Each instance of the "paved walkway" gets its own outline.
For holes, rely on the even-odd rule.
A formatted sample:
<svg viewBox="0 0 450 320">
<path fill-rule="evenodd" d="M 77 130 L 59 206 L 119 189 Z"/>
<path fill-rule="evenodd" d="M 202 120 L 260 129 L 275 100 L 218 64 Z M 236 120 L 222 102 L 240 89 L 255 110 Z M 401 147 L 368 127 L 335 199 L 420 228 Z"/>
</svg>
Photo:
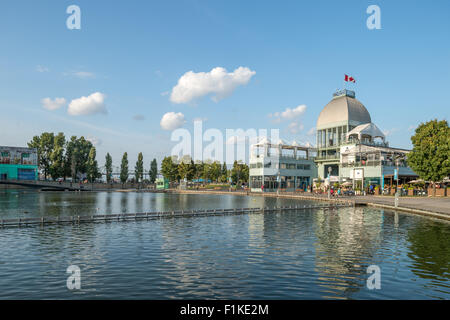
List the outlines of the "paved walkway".
<svg viewBox="0 0 450 320">
<path fill-rule="evenodd" d="M 400 197 L 398 210 L 408 211 L 414 213 L 427 215 L 442 218 L 450 220 L 450 197 Z M 356 204 L 367 205 L 373 204 L 377 206 L 385 206 L 385 208 L 394 209 L 395 203 L 395 196 L 344 196 L 346 197 L 332 198 L 332 200 L 350 201 Z M 239 192 L 217 191 L 212 190 L 198 191 L 191 190 L 185 191 L 173 190 L 173 192 L 182 193 L 195 193 L 224 194 L 245 195 L 260 196 L 277 197 L 277 193 L 255 193 Z M 319 195 L 308 193 L 287 193 L 283 192 L 278 196 L 284 198 L 297 198 L 307 200 L 319 200 L 328 201 L 328 198 L 326 194 Z"/>
<path fill-rule="evenodd" d="M 446 214 L 450 216 L 450 197 L 399 197 L 399 207 L 407 208 L 410 209 L 427 211 Z M 356 203 L 372 203 L 384 205 L 394 206 L 395 197 L 391 196 L 356 196 L 355 199 Z"/>
</svg>

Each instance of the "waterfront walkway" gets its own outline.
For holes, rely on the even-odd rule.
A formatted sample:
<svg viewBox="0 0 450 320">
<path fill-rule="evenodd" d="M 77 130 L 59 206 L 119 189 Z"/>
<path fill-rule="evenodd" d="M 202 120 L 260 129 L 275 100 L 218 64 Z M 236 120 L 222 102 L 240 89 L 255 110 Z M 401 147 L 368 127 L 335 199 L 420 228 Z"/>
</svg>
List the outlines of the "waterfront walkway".
<svg viewBox="0 0 450 320">
<path fill-rule="evenodd" d="M 245 195 L 271 197 L 290 198 L 294 198 L 304 200 L 323 201 L 352 202 L 356 205 L 370 206 L 393 210 L 397 210 L 417 214 L 448 220 L 450 220 L 450 197 L 399 197 L 399 206 L 395 208 L 395 196 L 344 196 L 337 198 L 333 197 L 329 200 L 327 194 L 321 194 L 281 192 L 280 194 L 267 192 L 263 193 L 255 193 L 239 191 L 230 192 L 226 191 L 204 190 L 206 191 L 184 190 L 171 190 L 168 192 L 195 194 L 218 194 Z"/>
<path fill-rule="evenodd" d="M 450 197 L 399 197 L 399 209 L 408 209 L 416 211 L 418 210 L 448 215 L 450 218 Z M 372 204 L 393 207 L 395 206 L 395 196 L 358 196 L 354 198 L 356 204 Z"/>
</svg>

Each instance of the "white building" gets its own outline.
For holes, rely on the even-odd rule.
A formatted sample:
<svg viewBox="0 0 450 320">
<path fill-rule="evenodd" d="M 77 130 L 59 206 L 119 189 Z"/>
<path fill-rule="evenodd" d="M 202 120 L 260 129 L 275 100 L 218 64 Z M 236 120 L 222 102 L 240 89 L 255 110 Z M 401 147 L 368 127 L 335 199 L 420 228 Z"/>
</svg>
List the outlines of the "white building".
<svg viewBox="0 0 450 320">
<path fill-rule="evenodd" d="M 262 192 L 263 190 L 269 192 L 280 190 L 287 191 L 306 190 L 312 183 L 313 179 L 317 177 L 317 169 L 314 160 L 316 152 L 314 148 L 306 146 L 301 146 L 295 142 L 291 144 L 288 144 L 282 140 L 273 142 L 266 138 L 256 144 L 251 146 L 250 159 L 250 187 L 253 192 Z"/>
</svg>

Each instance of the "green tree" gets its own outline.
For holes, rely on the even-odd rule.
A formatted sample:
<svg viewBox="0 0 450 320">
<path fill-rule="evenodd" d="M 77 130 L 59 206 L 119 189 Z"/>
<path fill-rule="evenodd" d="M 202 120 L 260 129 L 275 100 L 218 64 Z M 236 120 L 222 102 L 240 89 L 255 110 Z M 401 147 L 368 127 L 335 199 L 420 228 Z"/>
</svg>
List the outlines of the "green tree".
<svg viewBox="0 0 450 320">
<path fill-rule="evenodd" d="M 39 166 L 40 170 L 44 173 L 44 177 L 46 180 L 51 170 L 52 161 L 51 160 L 51 156 L 53 152 L 54 144 L 54 133 L 45 132 L 38 136 L 34 136 L 32 140 L 28 143 L 28 147 L 32 148 L 36 148 L 38 152 Z"/>
<path fill-rule="evenodd" d="M 120 171 L 120 179 L 122 183 L 123 184 L 127 182 L 128 178 L 128 159 L 127 152 L 125 152 L 122 158 L 121 166 Z"/>
<path fill-rule="evenodd" d="M 224 162 L 221 170 L 220 181 L 220 182 L 224 183 L 228 181 L 228 171 L 226 163 Z"/>
<path fill-rule="evenodd" d="M 76 136 L 72 136 L 66 147 L 66 152 L 64 168 L 65 176 L 71 176 L 75 181 L 80 174 L 87 173 L 87 170 L 89 158 L 89 154 L 93 146 L 91 142 L 86 140 L 84 137 L 77 138 Z"/>
<path fill-rule="evenodd" d="M 244 182 L 248 182 L 249 176 L 249 168 L 245 163 L 237 162 L 239 161 L 234 161 L 233 167 L 231 171 L 231 178 L 233 182 L 234 183 L 238 184 Z"/>
<path fill-rule="evenodd" d="M 197 180 L 197 181 L 202 178 L 203 178 L 204 166 L 205 166 L 203 162 L 201 161 L 196 161 L 195 164 L 195 175 L 194 175 Z"/>
<path fill-rule="evenodd" d="M 216 161 L 211 164 L 210 173 L 211 180 L 218 182 L 221 175 L 222 168 L 221 170 L 220 162 Z"/>
<path fill-rule="evenodd" d="M 144 170 L 143 155 L 141 151 L 138 155 L 138 159 L 136 163 L 135 170 L 135 178 L 138 183 L 142 181 L 143 179 Z"/>
<path fill-rule="evenodd" d="M 97 179 L 101 177 L 101 175 L 99 171 L 98 164 L 96 160 L 96 151 L 95 147 L 92 146 L 89 153 L 88 158 L 86 169 L 87 177 L 89 182 L 93 183 Z"/>
<path fill-rule="evenodd" d="M 105 158 L 105 163 L 106 177 L 107 183 L 109 183 L 111 182 L 112 174 L 112 158 L 110 154 L 108 152 Z"/>
<path fill-rule="evenodd" d="M 165 157 L 162 162 L 161 167 L 161 172 L 163 176 L 171 182 L 175 181 L 177 177 L 178 173 L 178 168 L 176 163 L 174 162 L 172 157 Z"/>
<path fill-rule="evenodd" d="M 64 154 L 66 145 L 66 141 L 64 133 L 60 133 L 54 137 L 54 145 L 53 150 L 50 156 L 51 165 L 50 168 L 50 174 L 54 180 L 55 179 L 60 178 L 65 176 L 64 171 Z"/>
<path fill-rule="evenodd" d="M 426 123 L 422 123 L 415 131 L 415 135 L 411 136 L 411 140 L 413 145 L 413 150 L 408 154 L 407 159 L 409 166 L 424 180 L 433 182 L 434 190 L 435 188 L 435 183 L 441 181 L 446 177 L 450 175 L 450 129 L 446 120 L 439 121 L 437 120 L 433 120 Z"/>
<path fill-rule="evenodd" d="M 181 180 L 187 179 L 189 168 L 189 164 L 182 161 L 178 165 L 178 173 L 180 177 Z"/>
<path fill-rule="evenodd" d="M 195 177 L 196 171 L 196 167 L 194 162 L 191 158 L 191 160 L 189 164 L 188 173 L 187 171 L 187 176 L 186 176 L 188 181 L 190 181 Z"/>
<path fill-rule="evenodd" d="M 149 172 L 150 181 L 151 183 L 155 183 L 157 177 L 158 171 L 157 159 L 153 159 L 151 163 L 150 171 Z"/>
</svg>

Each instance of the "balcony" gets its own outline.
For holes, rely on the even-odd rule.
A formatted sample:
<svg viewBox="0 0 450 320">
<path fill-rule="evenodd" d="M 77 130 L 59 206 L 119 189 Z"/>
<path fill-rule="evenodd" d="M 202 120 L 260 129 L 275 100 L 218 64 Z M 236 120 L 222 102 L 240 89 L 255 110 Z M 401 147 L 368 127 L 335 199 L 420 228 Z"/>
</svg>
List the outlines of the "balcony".
<svg viewBox="0 0 450 320">
<path fill-rule="evenodd" d="M 340 160 L 340 155 L 327 155 L 325 156 L 317 156 L 316 159 L 317 161 L 332 160 Z"/>
</svg>

